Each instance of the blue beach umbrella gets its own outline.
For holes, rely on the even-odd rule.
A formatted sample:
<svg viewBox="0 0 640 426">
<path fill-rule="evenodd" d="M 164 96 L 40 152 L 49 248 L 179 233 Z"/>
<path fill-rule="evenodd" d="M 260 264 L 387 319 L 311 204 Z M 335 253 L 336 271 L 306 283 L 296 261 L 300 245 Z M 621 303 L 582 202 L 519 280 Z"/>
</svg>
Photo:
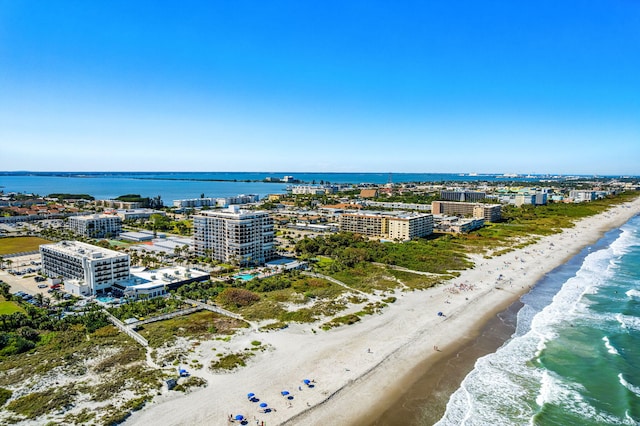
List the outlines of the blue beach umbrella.
<svg viewBox="0 0 640 426">
<path fill-rule="evenodd" d="M 309 385 L 311 383 L 309 379 L 304 379 L 303 382 L 305 385 Z"/>
<path fill-rule="evenodd" d="M 268 404 L 263 402 L 262 404 L 261 402 L 259 406 L 262 408 L 266 408 L 268 405 Z"/>
<path fill-rule="evenodd" d="M 235 420 L 242 421 L 244 418 L 244 416 L 240 414 L 239 414 L 235 416 Z"/>
<path fill-rule="evenodd" d="M 285 390 L 280 393 L 284 396 L 290 395 L 289 394 L 289 392 Z"/>
<path fill-rule="evenodd" d="M 248 398 L 252 398 L 256 395 L 253 393 L 248 393 L 247 396 Z"/>
</svg>

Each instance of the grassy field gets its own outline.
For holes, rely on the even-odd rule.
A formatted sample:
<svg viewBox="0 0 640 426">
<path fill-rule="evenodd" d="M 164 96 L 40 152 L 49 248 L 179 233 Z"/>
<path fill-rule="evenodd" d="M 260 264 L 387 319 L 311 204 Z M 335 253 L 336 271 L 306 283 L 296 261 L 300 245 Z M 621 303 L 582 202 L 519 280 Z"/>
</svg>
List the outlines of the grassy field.
<svg viewBox="0 0 640 426">
<path fill-rule="evenodd" d="M 16 304 L 15 302 L 11 301 L 7 301 L 3 298 L 5 297 L 0 296 L 0 315 L 9 315 L 15 312 L 23 312 L 23 309 Z"/>
<path fill-rule="evenodd" d="M 52 242 L 38 237 L 11 237 L 7 238 L 0 238 L 0 255 L 19 253 L 24 252 L 37 251 L 40 245 L 50 243 Z"/>
</svg>

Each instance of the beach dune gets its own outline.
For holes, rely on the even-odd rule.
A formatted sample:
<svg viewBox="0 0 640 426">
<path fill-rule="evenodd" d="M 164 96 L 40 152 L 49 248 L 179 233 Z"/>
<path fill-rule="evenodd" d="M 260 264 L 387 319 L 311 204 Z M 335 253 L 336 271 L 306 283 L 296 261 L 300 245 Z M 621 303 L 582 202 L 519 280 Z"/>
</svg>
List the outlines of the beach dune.
<svg viewBox="0 0 640 426">
<path fill-rule="evenodd" d="M 361 425 L 370 423 L 390 406 L 417 378 L 414 370 L 419 364 L 423 372 L 430 364 L 456 353 L 458 348 L 476 336 L 485 323 L 524 294 L 545 274 L 563 263 L 582 249 L 598 240 L 605 232 L 621 225 L 640 211 L 640 198 L 632 202 L 613 207 L 609 211 L 579 221 L 573 228 L 540 239 L 537 243 L 488 259 L 474 256 L 475 266 L 449 282 L 427 290 L 399 294 L 396 303 L 390 305 L 382 314 L 366 317 L 359 323 L 325 332 L 313 332 L 309 325 L 293 325 L 286 329 L 273 332 L 246 331 L 233 339 L 239 347 L 248 347 L 253 340 L 261 341 L 268 349 L 252 358 L 246 367 L 228 374 L 197 373 L 208 380 L 208 387 L 185 394 L 167 392 L 130 417 L 125 424 L 138 425 L 229 425 L 229 415 L 243 414 L 250 424 L 283 425 Z M 247 399 L 247 392 L 254 393 L 273 410 L 267 413 L 260 412 L 258 404 Z M 305 385 L 303 379 L 314 380 L 312 387 Z M 282 390 L 288 390 L 290 399 L 282 396 Z"/>
</svg>

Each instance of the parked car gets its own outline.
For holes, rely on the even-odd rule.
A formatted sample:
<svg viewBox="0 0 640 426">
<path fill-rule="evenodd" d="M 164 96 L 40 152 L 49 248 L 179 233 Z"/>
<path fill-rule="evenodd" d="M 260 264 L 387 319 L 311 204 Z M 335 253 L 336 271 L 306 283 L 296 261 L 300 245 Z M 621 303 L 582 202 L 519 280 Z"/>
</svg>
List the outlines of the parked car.
<svg viewBox="0 0 640 426">
<path fill-rule="evenodd" d="M 38 288 L 42 289 L 47 288 L 47 285 L 45 284 L 40 284 L 39 283 Z"/>
</svg>

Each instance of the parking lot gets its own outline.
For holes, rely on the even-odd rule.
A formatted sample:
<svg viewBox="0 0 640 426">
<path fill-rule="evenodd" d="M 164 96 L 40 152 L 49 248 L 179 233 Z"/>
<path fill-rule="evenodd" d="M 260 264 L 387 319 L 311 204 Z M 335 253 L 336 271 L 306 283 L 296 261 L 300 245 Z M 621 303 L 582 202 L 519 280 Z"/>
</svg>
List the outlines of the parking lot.
<svg viewBox="0 0 640 426">
<path fill-rule="evenodd" d="M 46 281 L 40 282 L 35 282 L 36 272 L 25 272 L 31 269 L 35 269 L 40 266 L 40 254 L 32 254 L 30 255 L 7 258 L 5 259 L 5 267 L 8 258 L 12 261 L 11 265 L 4 270 L 0 270 L 0 279 L 7 283 L 11 286 L 11 292 L 14 293 L 18 291 L 22 291 L 28 294 L 34 295 L 39 292 L 47 296 L 47 288 Z M 9 270 L 14 270 L 20 272 L 20 275 L 8 273 Z"/>
</svg>

